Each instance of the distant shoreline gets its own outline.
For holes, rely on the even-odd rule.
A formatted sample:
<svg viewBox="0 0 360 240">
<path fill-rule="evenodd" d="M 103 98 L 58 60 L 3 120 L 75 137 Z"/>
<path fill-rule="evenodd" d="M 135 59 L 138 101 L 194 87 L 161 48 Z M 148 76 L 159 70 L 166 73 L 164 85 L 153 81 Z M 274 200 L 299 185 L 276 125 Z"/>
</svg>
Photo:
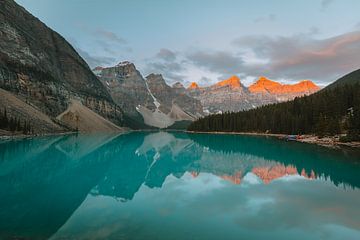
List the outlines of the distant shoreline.
<svg viewBox="0 0 360 240">
<path fill-rule="evenodd" d="M 347 147 L 354 148 L 360 148 L 360 142 L 339 142 L 339 136 L 326 137 L 320 138 L 314 135 L 299 135 L 302 137 L 293 141 L 296 142 L 311 144 L 314 144 L 326 147 L 333 148 Z M 183 132 L 193 134 L 207 134 L 230 135 L 239 135 L 256 136 L 271 137 L 286 141 L 286 137 L 290 134 L 277 134 L 267 133 L 245 132 L 225 132 L 221 131 L 215 132 L 195 131 L 181 130 L 174 130 L 177 132 Z M 25 139 L 37 137 L 56 136 L 76 134 L 84 134 L 81 132 L 67 132 L 55 133 L 33 134 L 29 135 L 19 134 L 8 135 L 3 133 L 5 132 L 0 132 L 0 141 L 14 140 L 19 139 Z M 162 130 L 148 129 L 143 130 L 127 130 L 122 133 L 137 132 L 156 132 Z M 168 129 L 164 131 L 174 131 Z"/>
<path fill-rule="evenodd" d="M 22 134 L 11 134 L 13 135 L 6 134 L 2 134 L 4 133 L 0 131 L 0 141 L 6 141 L 24 139 L 29 139 L 38 137 L 57 136 L 62 136 L 76 134 L 94 134 L 94 131 L 93 133 L 89 132 L 72 132 L 74 131 L 67 132 L 51 133 L 33 134 L 28 135 Z M 127 130 L 122 132 L 117 132 L 120 134 L 125 134 L 133 131 L 131 130 Z M 111 133 L 116 133 L 114 132 L 108 132 Z"/>
<path fill-rule="evenodd" d="M 79 133 L 77 132 L 68 132 L 50 133 L 32 134 L 27 134 L 29 135 L 23 134 L 10 134 L 12 135 L 7 134 L 3 134 L 3 132 L 0 132 L 0 141 L 12 140 L 21 139 L 25 139 L 39 137 L 54 136 L 69 135 Z"/>
<path fill-rule="evenodd" d="M 347 147 L 356 148 L 360 148 L 360 142 L 340 142 L 339 140 L 339 136 L 328 137 L 318 138 L 317 136 L 313 135 L 300 135 L 302 139 L 298 139 L 294 141 L 297 142 L 305 143 L 310 144 L 314 144 L 326 147 L 333 148 Z M 185 131 L 185 132 L 193 134 L 214 134 L 235 135 L 240 135 L 257 136 L 274 137 L 279 139 L 283 139 L 287 136 L 289 136 L 289 134 L 279 134 L 263 133 L 241 132 L 215 132 L 193 131 Z"/>
</svg>

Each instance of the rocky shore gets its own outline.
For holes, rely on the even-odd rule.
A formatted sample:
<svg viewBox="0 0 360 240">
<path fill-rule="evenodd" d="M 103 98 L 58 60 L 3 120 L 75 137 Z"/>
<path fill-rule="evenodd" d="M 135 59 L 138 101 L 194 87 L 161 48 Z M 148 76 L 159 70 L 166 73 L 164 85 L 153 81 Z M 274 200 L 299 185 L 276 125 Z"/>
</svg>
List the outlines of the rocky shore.
<svg viewBox="0 0 360 240">
<path fill-rule="evenodd" d="M 300 137 L 293 141 L 311 144 L 315 144 L 326 147 L 334 148 L 347 147 L 356 148 L 360 148 L 360 142 L 342 142 L 339 140 L 341 136 L 331 136 L 320 138 L 314 135 L 300 135 Z M 242 135 L 261 136 L 272 137 L 280 139 L 286 141 L 289 135 L 285 134 L 280 134 L 262 133 L 240 132 L 205 132 L 185 131 L 189 133 L 211 134 L 227 134 Z"/>
</svg>

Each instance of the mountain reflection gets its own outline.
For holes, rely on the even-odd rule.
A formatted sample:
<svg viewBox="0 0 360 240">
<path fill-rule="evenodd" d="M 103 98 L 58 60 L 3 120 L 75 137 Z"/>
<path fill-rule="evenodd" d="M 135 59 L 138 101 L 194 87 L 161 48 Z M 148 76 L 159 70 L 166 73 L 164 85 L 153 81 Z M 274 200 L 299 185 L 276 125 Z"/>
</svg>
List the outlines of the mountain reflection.
<svg viewBox="0 0 360 240">
<path fill-rule="evenodd" d="M 110 135 L 76 135 L 49 137 L 5 142 L 0 143 L 0 202 L 1 206 L 0 217 L 0 239 L 14 238 L 46 239 L 53 235 L 69 218 L 89 194 L 93 196 L 110 196 L 123 201 L 131 201 L 143 185 L 152 188 L 161 188 L 168 177 L 173 176 L 178 179 L 188 172 L 195 178 L 204 173 L 211 174 L 235 184 L 241 184 L 243 179 L 247 174 L 252 173 L 266 184 L 285 176 L 302 176 L 309 179 L 322 178 L 329 179 L 336 185 L 342 184 L 355 188 L 359 187 L 358 165 L 357 156 L 347 152 L 337 151 L 309 145 L 283 142 L 278 140 L 254 137 L 223 135 L 210 135 L 162 132 L 135 132 L 118 136 Z"/>
</svg>

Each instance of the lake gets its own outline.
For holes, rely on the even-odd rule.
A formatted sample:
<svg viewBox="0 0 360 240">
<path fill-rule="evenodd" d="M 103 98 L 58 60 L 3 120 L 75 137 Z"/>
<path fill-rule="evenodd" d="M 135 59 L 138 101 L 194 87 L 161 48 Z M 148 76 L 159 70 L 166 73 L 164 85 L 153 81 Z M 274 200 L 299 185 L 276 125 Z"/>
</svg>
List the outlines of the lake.
<svg viewBox="0 0 360 240">
<path fill-rule="evenodd" d="M 0 239 L 302 239 L 360 239 L 360 156 L 358 152 L 347 150 L 334 150 L 314 145 L 283 141 L 271 138 L 251 136 L 204 134 L 190 134 L 178 132 L 135 132 L 122 135 L 74 135 L 46 137 L 0 142 Z"/>
</svg>

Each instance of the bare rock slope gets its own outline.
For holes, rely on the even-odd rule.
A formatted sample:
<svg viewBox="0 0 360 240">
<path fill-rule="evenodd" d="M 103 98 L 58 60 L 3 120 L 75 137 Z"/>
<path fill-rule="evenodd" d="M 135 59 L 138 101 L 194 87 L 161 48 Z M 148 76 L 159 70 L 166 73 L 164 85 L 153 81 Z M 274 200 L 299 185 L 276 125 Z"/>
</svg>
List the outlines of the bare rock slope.
<svg viewBox="0 0 360 240">
<path fill-rule="evenodd" d="M 76 129 L 81 132 L 119 132 L 125 130 L 119 127 L 113 123 L 94 112 L 85 106 L 78 100 L 71 100 L 71 103 L 66 111 L 65 111 L 58 116 L 57 115 L 57 119 L 74 129 Z"/>
<path fill-rule="evenodd" d="M 70 103 L 70 99 L 75 98 L 80 100 L 85 106 L 107 119 L 117 124 L 121 125 L 123 121 L 123 117 L 121 109 L 115 104 L 106 89 L 93 73 L 86 63 L 69 43 L 61 36 L 49 28 L 38 19 L 32 15 L 12 0 L 0 0 L 0 88 L 4 89 L 14 94 L 20 99 L 34 106 L 40 111 L 52 118 L 54 118 L 67 109 Z"/>
<path fill-rule="evenodd" d="M 6 107 L 8 117 L 15 117 L 24 121 L 26 120 L 30 125 L 32 129 L 35 133 L 39 133 L 60 132 L 64 131 L 63 127 L 57 124 L 45 114 L 40 111 L 35 107 L 28 104 L 24 102 L 13 94 L 7 91 L 0 88 L 0 102 L 2 107 Z M 3 109 L 0 110 L 3 111 Z"/>
</svg>

